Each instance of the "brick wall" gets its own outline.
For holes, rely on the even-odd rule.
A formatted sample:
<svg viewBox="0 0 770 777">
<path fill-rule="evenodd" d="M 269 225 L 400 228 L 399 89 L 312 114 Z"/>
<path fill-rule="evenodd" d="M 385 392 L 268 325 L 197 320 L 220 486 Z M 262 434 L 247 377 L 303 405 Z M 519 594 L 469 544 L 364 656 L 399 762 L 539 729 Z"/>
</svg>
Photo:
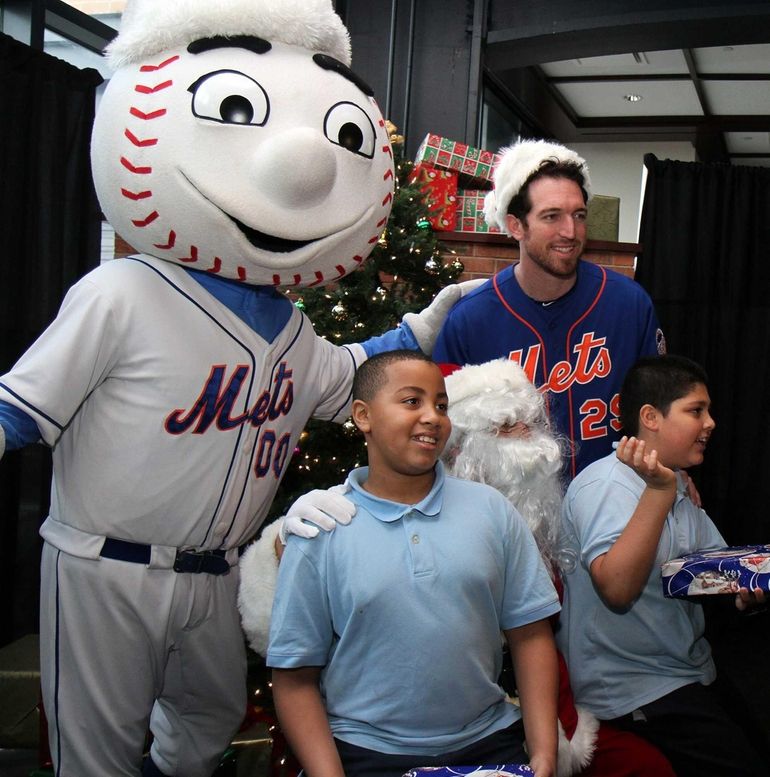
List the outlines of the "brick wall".
<svg viewBox="0 0 770 777">
<path fill-rule="evenodd" d="M 466 269 L 460 280 L 490 277 L 518 259 L 518 246 L 512 239 L 496 234 L 437 233 L 437 236 L 447 249 L 446 258 L 458 258 Z M 585 259 L 612 269 L 633 279 L 635 257 L 641 248 L 638 244 L 595 241 L 589 240 L 584 255 Z"/>
</svg>

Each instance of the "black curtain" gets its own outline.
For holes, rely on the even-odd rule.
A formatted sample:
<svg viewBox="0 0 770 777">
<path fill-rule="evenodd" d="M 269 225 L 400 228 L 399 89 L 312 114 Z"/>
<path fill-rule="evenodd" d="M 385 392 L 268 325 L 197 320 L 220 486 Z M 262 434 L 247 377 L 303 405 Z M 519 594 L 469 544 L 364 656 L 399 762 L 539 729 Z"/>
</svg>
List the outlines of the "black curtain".
<svg viewBox="0 0 770 777">
<path fill-rule="evenodd" d="M 644 160 L 648 176 L 643 205 L 640 235 L 642 250 L 635 277 L 651 294 L 666 336 L 669 352 L 689 356 L 703 365 L 708 373 L 716 427 L 702 465 L 691 472 L 700 491 L 705 508 L 730 545 L 770 543 L 770 447 L 767 443 L 770 413 L 770 169 L 725 164 L 660 161 L 648 154 Z M 734 712 L 761 752 L 770 751 L 770 711 L 764 701 L 770 694 L 770 674 L 767 670 L 767 646 L 770 641 L 770 612 L 751 617 L 737 615 L 731 596 L 700 596 L 706 610 L 708 636 L 718 668 L 718 684 L 728 708 Z"/>
<path fill-rule="evenodd" d="M 642 213 L 640 240 L 643 247 L 635 276 L 652 297 L 666 336 L 669 352 L 689 356 L 703 365 L 708 373 L 716 427 L 703 463 L 693 474 L 708 512 L 730 544 L 770 543 L 770 447 L 766 438 L 770 419 L 770 168 L 657 160 L 652 154 L 644 159 L 648 175 Z"/>
<path fill-rule="evenodd" d="M 99 262 L 101 216 L 91 180 L 89 149 L 97 86 L 103 81 L 97 70 L 80 69 L 0 34 L 0 100 L 3 116 L 0 126 L 0 242 L 0 374 L 5 373 L 54 317 L 68 286 Z M 41 445 L 7 453 L 0 462 L 0 616 L 0 646 L 26 633 L 37 632 L 40 539 L 37 532 L 48 511 L 50 485 L 50 453 Z"/>
</svg>

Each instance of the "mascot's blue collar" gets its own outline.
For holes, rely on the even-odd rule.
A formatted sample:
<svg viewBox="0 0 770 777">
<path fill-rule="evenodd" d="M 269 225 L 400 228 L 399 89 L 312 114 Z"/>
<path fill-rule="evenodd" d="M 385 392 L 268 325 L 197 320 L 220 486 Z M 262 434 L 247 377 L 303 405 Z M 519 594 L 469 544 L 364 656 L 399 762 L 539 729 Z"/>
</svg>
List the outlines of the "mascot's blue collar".
<svg viewBox="0 0 770 777">
<path fill-rule="evenodd" d="M 187 269 L 188 274 L 218 300 L 246 323 L 267 342 L 272 342 L 287 324 L 292 314 L 292 304 L 289 299 L 277 292 L 272 286 L 254 286 L 233 280 L 218 277 L 205 272 Z"/>
</svg>

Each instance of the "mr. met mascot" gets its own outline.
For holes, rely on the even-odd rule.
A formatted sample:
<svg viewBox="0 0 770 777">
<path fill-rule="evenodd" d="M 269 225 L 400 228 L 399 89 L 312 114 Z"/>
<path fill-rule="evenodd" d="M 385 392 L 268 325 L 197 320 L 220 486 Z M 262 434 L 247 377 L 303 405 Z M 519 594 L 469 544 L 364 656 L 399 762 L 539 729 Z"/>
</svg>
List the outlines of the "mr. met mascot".
<svg viewBox="0 0 770 777">
<path fill-rule="evenodd" d="M 324 284 L 342 277 L 364 261 L 388 219 L 394 182 L 391 150 L 381 115 L 367 85 L 350 70 L 349 36 L 328 0 L 128 0 L 120 33 L 108 51 L 116 71 L 103 96 L 93 131 L 92 160 L 97 191 L 107 220 L 139 253 L 98 267 L 70 289 L 55 321 L 0 381 L 0 452 L 41 440 L 52 448 L 54 472 L 50 513 L 42 528 L 41 647 L 42 685 L 56 775 L 71 777 L 153 774 L 210 776 L 245 713 L 245 652 L 236 602 L 239 550 L 259 529 L 307 418 L 345 420 L 354 367 L 374 352 L 400 347 L 429 349 L 457 287 L 398 329 L 359 346 L 337 347 L 314 335 L 310 322 L 276 287 Z M 148 727 L 153 733 L 151 758 L 141 762 Z"/>
</svg>

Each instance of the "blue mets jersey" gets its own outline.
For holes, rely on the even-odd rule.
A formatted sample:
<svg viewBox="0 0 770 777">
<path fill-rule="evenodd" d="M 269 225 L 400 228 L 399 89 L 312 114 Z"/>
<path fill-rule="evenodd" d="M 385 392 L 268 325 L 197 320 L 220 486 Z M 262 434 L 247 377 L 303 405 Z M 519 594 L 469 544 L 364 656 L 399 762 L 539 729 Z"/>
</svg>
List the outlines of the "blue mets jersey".
<svg viewBox="0 0 770 777">
<path fill-rule="evenodd" d="M 478 364 L 505 356 L 519 363 L 533 382 L 546 394 L 551 421 L 557 431 L 569 438 L 573 453 L 567 469 L 570 479 L 588 464 L 609 453 L 620 434 L 619 414 L 619 392 L 624 375 L 639 357 L 665 352 L 665 343 L 651 300 L 644 290 L 630 278 L 582 260 L 578 266 L 576 284 L 566 295 L 546 305 L 528 297 L 521 289 L 511 266 L 465 297 L 452 309 L 443 327 L 433 352 L 435 361 L 459 364 Z"/>
</svg>

